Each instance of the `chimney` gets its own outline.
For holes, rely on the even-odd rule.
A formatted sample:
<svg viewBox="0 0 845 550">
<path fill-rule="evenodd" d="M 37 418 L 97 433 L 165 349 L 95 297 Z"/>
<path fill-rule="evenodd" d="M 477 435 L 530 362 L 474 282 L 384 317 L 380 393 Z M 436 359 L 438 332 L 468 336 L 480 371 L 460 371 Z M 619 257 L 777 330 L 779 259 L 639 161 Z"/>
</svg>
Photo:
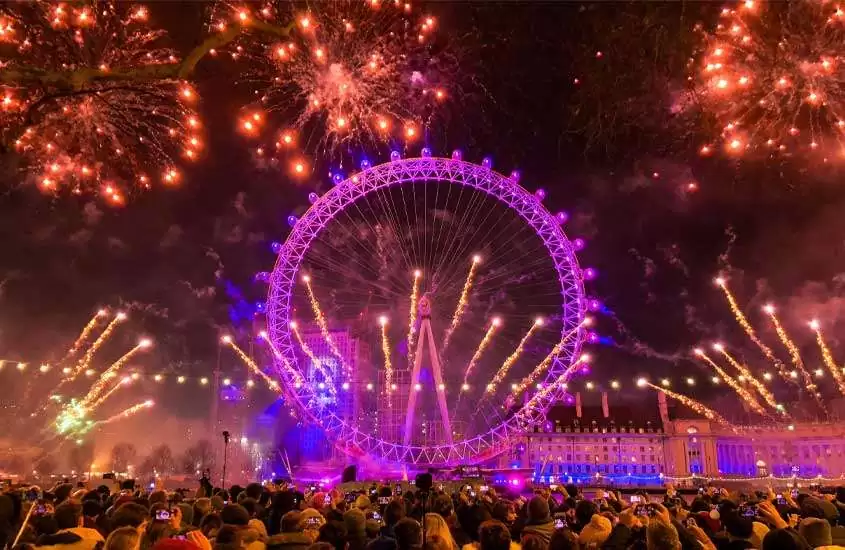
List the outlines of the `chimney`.
<svg viewBox="0 0 845 550">
<path fill-rule="evenodd" d="M 581 396 L 580 392 L 576 392 L 575 394 L 576 418 L 581 418 L 582 416 L 582 407 Z"/>
<path fill-rule="evenodd" d="M 658 398 L 658 402 L 660 418 L 664 428 L 669 425 L 669 419 L 667 402 L 666 395 L 662 392 L 657 392 Z"/>
<path fill-rule="evenodd" d="M 609 418 L 609 409 L 608 394 L 606 391 L 602 392 L 602 409 L 603 417 L 605 418 Z"/>
</svg>

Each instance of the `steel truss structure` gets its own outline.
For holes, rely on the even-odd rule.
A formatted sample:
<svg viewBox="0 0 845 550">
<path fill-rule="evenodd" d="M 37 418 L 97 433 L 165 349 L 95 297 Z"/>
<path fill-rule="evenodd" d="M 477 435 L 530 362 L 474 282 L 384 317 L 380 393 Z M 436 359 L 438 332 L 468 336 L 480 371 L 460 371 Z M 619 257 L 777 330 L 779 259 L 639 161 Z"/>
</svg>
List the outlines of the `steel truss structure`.
<svg viewBox="0 0 845 550">
<path fill-rule="evenodd" d="M 481 165 L 462 161 L 457 151 L 451 159 L 425 156 L 421 158 L 400 159 L 397 152 L 392 153 L 390 162 L 370 167 L 341 182 L 317 200 L 301 218 L 295 221 L 292 231 L 279 250 L 275 266 L 269 277 L 267 312 L 269 337 L 280 354 L 274 358 L 274 367 L 289 396 L 293 397 L 300 413 L 321 426 L 329 438 L 349 454 L 368 455 L 390 462 L 418 465 L 447 465 L 476 463 L 492 457 L 507 449 L 513 439 L 544 420 L 549 407 L 564 396 L 565 390 L 558 379 L 578 357 L 584 334 L 582 324 L 587 306 L 583 288 L 584 274 L 579 266 L 573 245 L 563 232 L 560 220 L 546 209 L 539 198 L 522 187 L 515 176 L 507 177 L 492 170 L 487 160 Z M 423 182 L 444 182 L 468 187 L 493 197 L 517 213 L 542 241 L 558 275 L 561 301 L 561 341 L 568 334 L 559 354 L 554 358 L 546 374 L 544 385 L 553 384 L 529 399 L 502 422 L 486 432 L 464 440 L 424 447 L 383 440 L 373 434 L 362 433 L 329 410 L 307 406 L 316 391 L 307 384 L 296 383 L 293 372 L 301 372 L 290 326 L 292 299 L 300 265 L 312 242 L 338 214 L 361 198 L 385 188 Z"/>
</svg>

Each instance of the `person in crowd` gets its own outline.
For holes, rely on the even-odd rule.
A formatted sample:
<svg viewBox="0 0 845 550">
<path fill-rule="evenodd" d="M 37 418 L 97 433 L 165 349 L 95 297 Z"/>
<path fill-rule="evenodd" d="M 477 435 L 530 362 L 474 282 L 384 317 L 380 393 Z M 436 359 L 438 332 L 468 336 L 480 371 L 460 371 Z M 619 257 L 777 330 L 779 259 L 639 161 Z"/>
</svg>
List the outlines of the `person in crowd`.
<svg viewBox="0 0 845 550">
<path fill-rule="evenodd" d="M 199 529 L 202 534 L 209 539 L 213 539 L 216 537 L 217 533 L 223 524 L 219 514 L 214 513 L 210 513 L 205 515 L 200 523 Z"/>
<path fill-rule="evenodd" d="M 432 512 L 441 516 L 446 522 L 449 528 L 451 538 L 457 547 L 461 548 L 473 541 L 462 528 L 458 521 L 453 502 L 449 495 L 441 494 L 434 499 L 432 507 Z"/>
<path fill-rule="evenodd" d="M 111 532 L 105 542 L 104 550 L 140 550 L 141 536 L 136 527 L 129 526 L 118 528 Z"/>
<path fill-rule="evenodd" d="M 56 507 L 53 515 L 58 529 L 57 533 L 50 535 L 43 535 L 36 540 L 36 547 L 45 550 L 94 550 L 105 541 L 97 530 L 84 527 L 83 509 L 79 502 L 65 499 Z"/>
<path fill-rule="evenodd" d="M 578 550 L 578 543 L 577 538 L 571 530 L 566 528 L 556 530 L 551 539 L 549 545 L 549 550 Z"/>
<path fill-rule="evenodd" d="M 265 550 L 266 531 L 262 526 L 260 530 L 250 527 L 250 522 L 252 518 L 246 508 L 239 504 L 227 504 L 222 510 L 220 516 L 224 526 L 230 526 L 237 530 L 241 543 L 245 546 L 246 550 Z"/>
<path fill-rule="evenodd" d="M 451 550 L 450 544 L 447 540 L 442 537 L 438 535 L 429 535 L 427 534 L 425 538 L 425 542 L 423 546 L 423 550 Z"/>
<path fill-rule="evenodd" d="M 348 541 L 348 535 L 346 527 L 343 522 L 333 521 L 328 521 L 319 530 L 318 542 L 325 542 L 331 544 L 334 550 L 347 550 Z"/>
<path fill-rule="evenodd" d="M 830 523 L 826 520 L 813 517 L 809 517 L 804 519 L 799 523 L 798 532 L 810 546 L 815 549 L 826 549 L 831 550 L 843 547 L 833 545 L 832 529 Z"/>
<path fill-rule="evenodd" d="M 448 545 L 450 550 L 459 550 L 457 543 L 453 538 L 449 526 L 443 517 L 436 513 L 426 513 L 424 520 L 424 524 L 426 536 L 426 540 L 430 536 L 437 536 L 443 539 Z"/>
<path fill-rule="evenodd" d="M 649 521 L 646 530 L 646 542 L 647 550 L 681 550 L 682 548 L 678 532 L 671 523 L 667 523 L 661 519 L 657 518 Z"/>
<path fill-rule="evenodd" d="M 280 532 L 268 538 L 266 545 L 268 550 L 307 550 L 314 541 L 312 537 L 304 533 L 304 531 L 301 527 L 302 513 L 296 510 L 290 510 L 280 519 Z"/>
<path fill-rule="evenodd" d="M 202 497 L 195 500 L 193 504 L 192 522 L 195 526 L 199 527 L 205 515 L 211 512 L 212 507 L 210 498 Z"/>
<path fill-rule="evenodd" d="M 812 548 L 802 536 L 791 528 L 777 528 L 769 531 L 764 537 L 762 543 L 761 550 L 812 550 Z"/>
<path fill-rule="evenodd" d="M 509 550 L 518 548 L 518 546 L 513 546 L 511 538 L 510 530 L 503 522 L 496 520 L 488 519 L 481 524 L 479 528 L 479 535 L 478 550 Z"/>
<path fill-rule="evenodd" d="M 367 543 L 368 543 L 366 529 L 366 517 L 363 511 L 355 507 L 343 513 L 343 522 L 346 528 L 347 533 L 346 540 L 348 544 L 348 550 L 365 550 Z"/>
<path fill-rule="evenodd" d="M 141 505 L 134 502 L 126 502 L 118 507 L 113 513 L 110 524 L 112 529 L 118 529 L 122 527 L 132 527 L 139 531 L 139 533 L 143 533 L 149 520 L 149 511 Z"/>
<path fill-rule="evenodd" d="M 541 539 L 545 545 L 549 544 L 552 535 L 555 529 L 553 520 L 550 513 L 549 505 L 549 501 L 541 495 L 535 495 L 527 504 L 527 520 L 521 532 L 521 537 L 532 536 Z M 607 529 L 609 534 L 610 528 Z"/>
<path fill-rule="evenodd" d="M 398 521 L 394 527 L 394 533 L 398 550 L 420 550 L 422 543 L 422 526 L 417 520 L 410 517 L 405 517 Z"/>
</svg>

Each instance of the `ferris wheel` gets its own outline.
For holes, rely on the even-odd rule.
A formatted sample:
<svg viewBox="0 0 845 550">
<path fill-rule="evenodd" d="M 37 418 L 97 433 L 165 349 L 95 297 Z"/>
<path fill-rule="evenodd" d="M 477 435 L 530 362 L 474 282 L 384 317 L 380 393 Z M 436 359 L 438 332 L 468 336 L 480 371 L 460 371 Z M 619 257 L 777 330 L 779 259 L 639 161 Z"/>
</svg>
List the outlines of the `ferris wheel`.
<svg viewBox="0 0 845 550">
<path fill-rule="evenodd" d="M 581 353 L 582 342 L 589 337 L 587 310 L 598 303 L 584 296 L 583 281 L 594 277 L 594 269 L 580 269 L 575 252 L 584 245 L 580 238 L 570 241 L 562 230 L 565 213 L 552 214 L 543 206 L 543 190 L 530 193 L 520 185 L 517 171 L 507 177 L 492 170 L 489 158 L 477 165 L 463 160 L 458 150 L 449 158 L 435 158 L 424 148 L 421 157 L 404 159 L 394 150 L 388 162 L 373 167 L 366 159 L 352 176 L 333 174 L 334 187 L 322 196 L 310 195 L 311 206 L 301 218 L 288 217 L 292 230 L 284 243 L 275 247 L 277 258 L 273 273 L 262 274 L 269 284 L 267 305 L 268 341 L 273 353 L 275 370 L 301 416 L 321 427 L 344 452 L 399 464 L 450 465 L 478 463 L 507 449 L 515 437 L 543 421 L 550 405 L 566 398 L 566 380 L 583 368 L 589 357 Z"/>
</svg>

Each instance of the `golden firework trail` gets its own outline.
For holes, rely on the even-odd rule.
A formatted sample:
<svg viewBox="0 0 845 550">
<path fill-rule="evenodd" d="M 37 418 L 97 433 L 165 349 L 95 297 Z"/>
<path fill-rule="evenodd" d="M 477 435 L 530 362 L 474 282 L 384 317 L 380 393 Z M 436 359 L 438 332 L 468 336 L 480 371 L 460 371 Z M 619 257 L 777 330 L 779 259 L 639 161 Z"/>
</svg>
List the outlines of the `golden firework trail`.
<svg viewBox="0 0 845 550">
<path fill-rule="evenodd" d="M 515 349 L 506 359 L 495 375 L 490 384 L 488 384 L 486 392 L 491 394 L 495 392 L 496 388 L 504 379 L 515 362 L 516 362 L 523 352 L 526 344 L 535 331 L 539 329 L 543 324 L 543 320 L 538 317 L 521 340 Z"/>
<path fill-rule="evenodd" d="M 92 386 L 88 393 L 82 400 L 83 405 L 87 406 L 93 401 L 97 399 L 103 391 L 109 380 L 114 377 L 119 370 L 135 355 L 142 350 L 149 348 L 152 344 L 150 340 L 144 339 L 117 360 L 107 369 L 102 373 L 98 379 Z"/>
<path fill-rule="evenodd" d="M 232 349 L 252 372 L 262 378 L 265 382 L 272 390 L 277 391 L 280 389 L 278 383 L 263 372 L 260 368 L 239 346 L 237 346 L 231 337 L 227 336 L 223 338 L 223 343 L 229 345 Z"/>
<path fill-rule="evenodd" d="M 298 324 L 293 321 L 290 325 L 299 344 L 303 351 L 309 359 L 314 367 L 320 374 L 325 382 L 329 387 L 331 393 L 335 394 L 336 390 L 333 379 L 328 374 L 322 362 L 317 357 L 308 345 L 304 340 L 298 328 Z"/>
<path fill-rule="evenodd" d="M 512 393 L 509 399 L 515 399 L 530 386 L 541 376 L 560 352 L 573 336 L 577 334 L 582 328 L 591 324 L 592 321 L 588 316 L 577 326 L 569 330 L 554 347 L 549 353 L 534 369 L 530 374 L 512 388 Z M 563 374 L 570 373 L 580 364 L 589 362 L 590 358 L 588 354 L 583 354 L 567 368 L 567 371 Z"/>
<path fill-rule="evenodd" d="M 785 414 L 786 414 L 778 404 L 774 396 L 760 380 L 753 376 L 749 369 L 740 363 L 727 351 L 723 345 L 719 344 L 715 344 L 714 349 L 721 353 L 725 358 L 744 378 L 748 380 L 751 384 L 763 398 L 769 406 Z"/>
<path fill-rule="evenodd" d="M 294 381 L 294 385 L 303 385 L 303 380 L 299 372 L 291 366 L 288 361 L 281 353 L 269 337 L 266 331 L 261 331 L 259 335 L 268 346 L 276 359 L 282 362 L 285 369 Z"/>
<path fill-rule="evenodd" d="M 392 380 L 393 374 L 393 368 L 391 358 L 391 352 L 387 328 L 387 318 L 383 316 L 379 320 L 381 335 L 381 345 L 384 358 L 385 382 L 385 387 L 388 393 L 391 389 Z"/>
<path fill-rule="evenodd" d="M 817 386 L 812 377 L 805 367 L 798 348 L 791 339 L 783 327 L 778 318 L 772 305 L 765 305 L 764 310 L 769 316 L 780 340 L 787 349 L 789 353 L 793 364 L 805 383 L 807 389 L 812 395 L 822 410 L 826 410 L 817 390 Z"/>
<path fill-rule="evenodd" d="M 136 404 L 114 415 L 103 420 L 97 421 L 92 426 L 98 426 L 107 424 L 121 420 L 129 417 L 150 408 L 154 406 L 154 400 L 146 400 L 146 401 Z"/>
<path fill-rule="evenodd" d="M 98 408 L 104 402 L 114 393 L 120 389 L 125 385 L 128 385 L 132 381 L 131 377 L 124 377 L 114 386 L 106 392 L 94 402 L 88 405 L 85 405 L 89 412 L 90 412 Z"/>
<path fill-rule="evenodd" d="M 120 322 L 126 319 L 126 314 L 122 312 L 118 312 L 112 320 L 98 337 L 86 351 L 83 357 L 71 371 L 50 393 L 55 393 L 61 388 L 63 384 L 74 381 L 82 372 L 88 369 L 91 362 L 96 352 L 110 336 Z"/>
<path fill-rule="evenodd" d="M 500 319 L 497 317 L 492 319 L 489 327 L 468 364 L 464 374 L 462 387 L 465 387 L 472 372 L 484 351 L 488 346 L 501 323 Z"/>
<path fill-rule="evenodd" d="M 454 332 L 459 325 L 467 308 L 469 295 L 474 281 L 478 266 L 481 261 L 481 257 L 477 255 L 473 257 L 463 288 L 450 324 L 446 331 L 440 352 L 443 354 L 447 348 Z"/>
<path fill-rule="evenodd" d="M 700 402 L 696 400 L 650 383 L 644 380 L 640 380 L 641 384 L 652 388 L 681 403 L 697 413 L 710 420 L 726 426 L 732 426 L 730 422 L 715 411 L 704 405 Z"/>
<path fill-rule="evenodd" d="M 727 300 L 730 308 L 738 323 L 746 333 L 749 338 L 761 351 L 764 355 L 775 367 L 779 375 L 785 380 L 791 383 L 796 383 L 784 365 L 774 354 L 773 350 L 759 339 L 753 327 L 739 307 L 736 300 L 727 285 L 725 279 L 719 277 L 715 281 L 718 286 L 722 289 Z"/>
<path fill-rule="evenodd" d="M 408 356 L 409 358 L 413 356 L 413 349 L 416 332 L 416 326 L 418 305 L 420 281 L 422 273 L 419 269 L 414 272 L 414 280 L 410 300 L 409 325 L 407 341 L 408 343 Z"/>
<path fill-rule="evenodd" d="M 107 310 L 101 309 L 93 316 L 85 326 L 65 355 L 58 364 L 63 364 L 68 361 L 80 351 L 83 345 L 87 340 L 101 319 L 107 315 Z"/>
<path fill-rule="evenodd" d="M 306 275 L 302 279 L 305 285 L 315 319 L 319 327 L 323 337 L 330 350 L 340 363 L 345 373 L 349 374 L 349 370 L 337 346 L 332 337 L 328 327 L 328 323 L 314 292 L 311 283 L 310 276 Z"/>
<path fill-rule="evenodd" d="M 694 350 L 695 355 L 703 360 L 710 365 L 725 382 L 747 403 L 752 410 L 764 416 L 768 416 L 767 412 L 759 403 L 739 382 L 729 375 L 702 350 L 699 347 Z"/>
<path fill-rule="evenodd" d="M 845 396 L 845 381 L 840 368 L 836 363 L 828 346 L 825 341 L 818 321 L 814 320 L 809 323 L 816 335 L 816 340 L 822 355 L 824 363 L 833 377 L 840 392 Z"/>
</svg>

